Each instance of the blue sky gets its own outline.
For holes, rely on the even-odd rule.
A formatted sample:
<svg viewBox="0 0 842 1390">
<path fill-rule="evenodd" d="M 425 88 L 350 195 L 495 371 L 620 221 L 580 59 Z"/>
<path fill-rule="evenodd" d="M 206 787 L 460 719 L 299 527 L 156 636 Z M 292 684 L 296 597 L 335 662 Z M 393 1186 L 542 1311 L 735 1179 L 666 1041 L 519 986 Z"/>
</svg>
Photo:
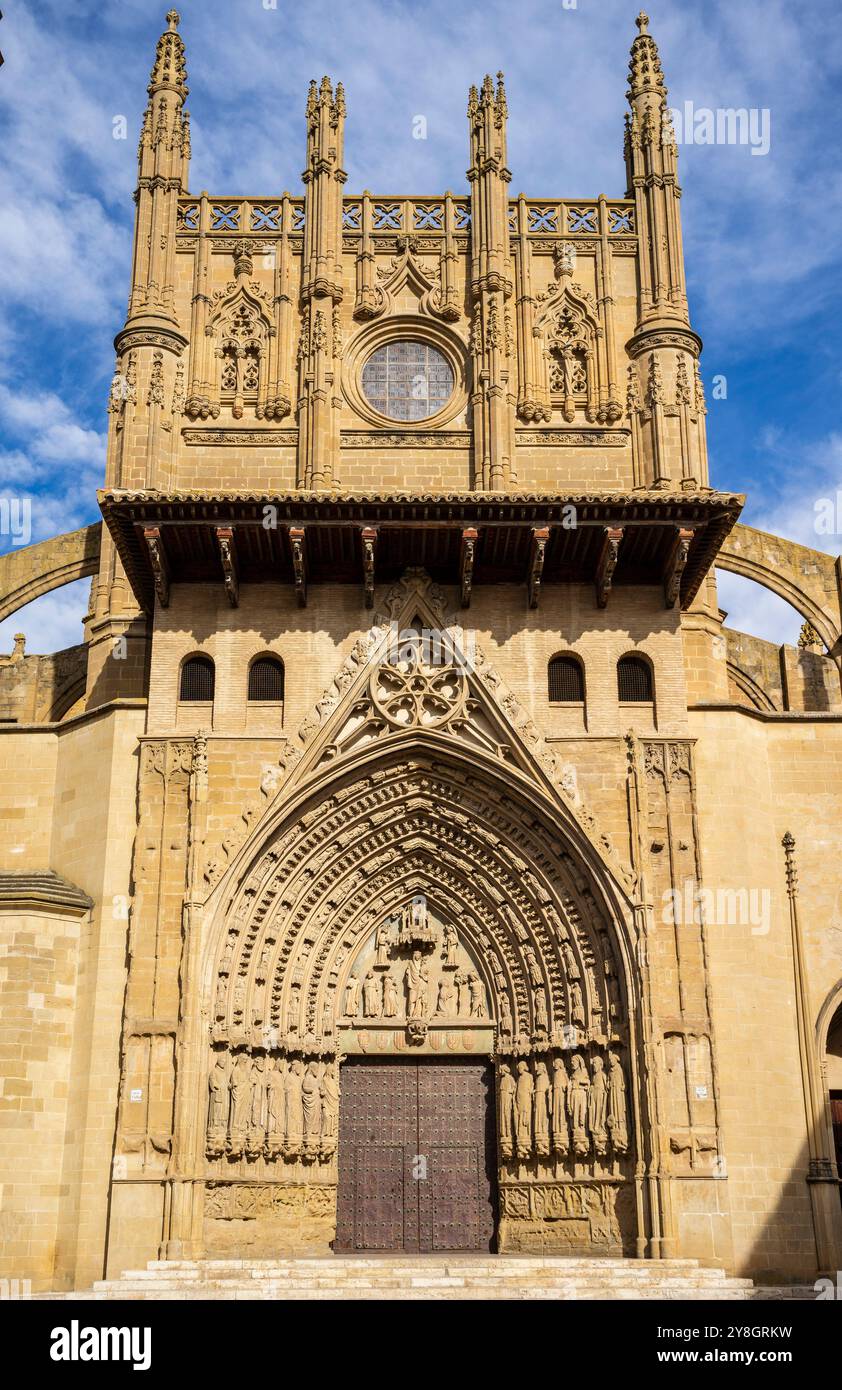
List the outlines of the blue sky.
<svg viewBox="0 0 842 1390">
<path fill-rule="evenodd" d="M 842 549 L 840 535 L 816 535 L 814 503 L 842 489 L 842 368 L 839 346 L 842 181 L 837 118 L 842 72 L 842 31 L 837 0 L 816 0 L 797 6 L 777 0 L 658 0 L 649 11 L 674 106 L 769 108 L 772 146 L 766 156 L 753 156 L 747 146 L 683 145 L 678 153 L 692 322 L 705 341 L 703 379 L 726 376 L 727 400 L 709 400 L 708 430 L 713 483 L 748 493 L 745 520 L 834 553 Z M 393 0 L 307 0 L 185 0 L 179 7 L 187 53 L 193 140 L 191 192 L 267 195 L 300 187 L 307 81 L 326 72 L 346 84 L 348 192 L 416 193 L 466 189 L 466 90 L 487 71 L 505 70 L 510 113 L 509 154 L 513 193 L 574 197 L 625 194 L 622 139 L 628 53 L 639 3 L 616 0 L 428 0 L 424 5 Z M 96 518 L 95 493 L 103 475 L 106 397 L 113 368 L 112 340 L 124 317 L 129 278 L 137 138 L 151 64 L 167 6 L 160 0 L 11 0 L 0 28 L 0 300 L 0 496 L 32 498 L 33 541 Z M 81 581 L 0 623 L 0 650 L 11 649 L 11 633 L 23 627 L 31 650 L 47 650 L 78 640 L 88 581 Z M 801 621 L 765 591 L 726 575 L 719 594 L 733 624 L 779 641 L 794 639 Z M 412 139 L 415 116 L 427 117 L 427 140 Z M 128 139 L 113 139 L 115 116 L 128 123 Z"/>
</svg>

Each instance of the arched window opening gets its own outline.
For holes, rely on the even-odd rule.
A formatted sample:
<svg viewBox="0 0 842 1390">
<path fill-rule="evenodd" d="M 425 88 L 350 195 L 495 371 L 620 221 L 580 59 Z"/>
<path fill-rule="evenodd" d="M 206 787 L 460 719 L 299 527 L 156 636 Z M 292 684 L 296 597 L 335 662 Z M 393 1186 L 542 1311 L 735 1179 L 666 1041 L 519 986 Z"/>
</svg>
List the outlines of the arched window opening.
<svg viewBox="0 0 842 1390">
<path fill-rule="evenodd" d="M 248 681 L 248 702 L 280 703 L 284 698 L 284 664 L 279 658 L 268 656 L 257 658 L 250 666 Z"/>
<path fill-rule="evenodd" d="M 548 695 L 550 703 L 582 703 L 584 699 L 584 680 L 581 662 L 574 655 L 555 656 L 548 664 Z"/>
<path fill-rule="evenodd" d="M 650 665 L 642 656 L 624 656 L 618 663 L 617 671 L 618 677 L 618 695 L 621 703 L 650 703 L 654 700 L 652 672 Z"/>
<path fill-rule="evenodd" d="M 212 702 L 214 698 L 215 680 L 215 670 L 213 661 L 208 656 L 194 656 L 185 661 L 182 667 L 180 685 L 180 701 L 185 702 Z"/>
</svg>

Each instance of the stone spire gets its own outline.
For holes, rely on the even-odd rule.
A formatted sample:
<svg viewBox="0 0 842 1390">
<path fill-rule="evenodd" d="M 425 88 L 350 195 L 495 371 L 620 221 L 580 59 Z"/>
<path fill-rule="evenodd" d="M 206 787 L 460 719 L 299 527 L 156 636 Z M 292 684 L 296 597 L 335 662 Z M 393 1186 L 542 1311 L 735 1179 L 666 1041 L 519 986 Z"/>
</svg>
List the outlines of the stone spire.
<svg viewBox="0 0 842 1390">
<path fill-rule="evenodd" d="M 183 100 L 187 97 L 185 47 L 178 30 L 180 17 L 177 11 L 171 10 L 166 14 L 167 29 L 159 38 L 148 90 L 150 98 L 163 89 L 171 89 Z"/>
<path fill-rule="evenodd" d="M 486 75 L 480 88 L 470 87 L 468 109 L 471 166 L 467 174 L 471 189 L 471 289 L 473 300 L 473 324 L 471 336 L 474 381 L 480 384 L 472 399 L 474 418 L 474 485 L 481 490 L 498 490 L 511 486 L 514 454 L 514 376 L 508 343 L 506 302 L 513 292 L 510 240 L 508 189 L 511 177 L 507 164 L 507 105 L 503 74 L 498 72 L 496 86 L 490 75 Z"/>
<path fill-rule="evenodd" d="M 676 141 L 667 104 L 667 90 L 657 44 L 648 30 L 649 17 L 641 11 L 636 21 L 638 32 L 631 46 L 627 97 L 631 111 L 626 118 L 625 149 L 627 196 L 635 201 L 639 249 L 639 287 L 636 331 L 628 346 L 639 376 L 640 396 L 645 399 L 647 387 L 657 380 L 659 407 L 640 420 L 645 464 L 642 477 L 646 485 L 667 488 L 678 486 L 688 490 L 708 483 L 704 417 L 697 390 L 689 392 L 689 383 L 697 381 L 701 341 L 690 327 L 682 239 Z M 671 434 L 666 421 L 677 416 L 679 432 Z"/>
</svg>

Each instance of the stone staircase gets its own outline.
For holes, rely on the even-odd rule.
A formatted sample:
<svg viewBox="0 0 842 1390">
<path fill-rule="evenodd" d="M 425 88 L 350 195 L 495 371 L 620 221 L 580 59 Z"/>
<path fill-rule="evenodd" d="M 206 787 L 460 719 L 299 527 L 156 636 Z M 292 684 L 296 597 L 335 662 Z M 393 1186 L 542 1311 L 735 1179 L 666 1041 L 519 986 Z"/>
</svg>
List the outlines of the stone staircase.
<svg viewBox="0 0 842 1390">
<path fill-rule="evenodd" d="M 705 1267 L 690 1259 L 651 1260 L 479 1255 L 294 1257 L 263 1260 L 150 1261 L 145 1269 L 125 1271 L 119 1279 L 100 1281 L 89 1291 L 50 1296 L 88 1300 L 319 1300 L 504 1300 L 595 1299 L 650 1300 L 750 1300 L 758 1295 L 751 1280 L 726 1276 L 722 1269 Z"/>
</svg>

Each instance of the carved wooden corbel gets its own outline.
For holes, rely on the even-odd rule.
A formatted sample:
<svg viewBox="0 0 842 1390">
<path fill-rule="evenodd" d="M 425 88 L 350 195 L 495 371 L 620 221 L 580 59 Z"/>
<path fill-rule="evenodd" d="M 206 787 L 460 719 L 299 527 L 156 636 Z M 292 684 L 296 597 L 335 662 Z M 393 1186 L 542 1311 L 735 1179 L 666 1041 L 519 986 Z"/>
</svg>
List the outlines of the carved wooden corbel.
<svg viewBox="0 0 842 1390">
<path fill-rule="evenodd" d="M 234 533 L 231 527 L 216 527 L 215 531 L 222 567 L 224 584 L 229 603 L 233 607 L 237 607 L 239 603 L 239 576 Z"/>
<path fill-rule="evenodd" d="M 378 531 L 376 527 L 363 527 L 361 531 L 364 591 L 366 608 L 373 608 L 376 559 L 376 551 Z"/>
<path fill-rule="evenodd" d="M 550 527 L 532 528 L 532 537 L 530 553 L 528 577 L 528 590 L 529 606 L 532 610 L 538 607 L 544 566 L 546 548 L 550 533 Z"/>
<path fill-rule="evenodd" d="M 606 608 L 618 559 L 620 545 L 623 535 L 623 528 L 613 527 L 605 527 L 603 533 L 603 541 L 596 568 L 595 579 L 596 602 L 599 608 Z"/>
<path fill-rule="evenodd" d="M 460 568 L 461 605 L 464 609 L 470 606 L 478 532 L 476 528 L 470 527 L 463 529 L 461 539 Z"/>
<path fill-rule="evenodd" d="M 674 607 L 679 597 L 681 578 L 687 562 L 690 547 L 694 534 L 693 529 L 676 528 L 675 538 L 669 552 L 665 566 L 663 579 L 665 606 L 669 609 Z"/>
<path fill-rule="evenodd" d="M 292 559 L 295 588 L 299 606 L 306 606 L 307 599 L 306 576 L 305 531 L 303 527 L 296 527 L 290 526 L 288 530 Z"/>
<path fill-rule="evenodd" d="M 144 537 L 147 547 L 153 576 L 155 591 L 161 607 L 165 608 L 169 606 L 170 585 L 169 566 L 161 532 L 158 527 L 144 527 Z"/>
</svg>

